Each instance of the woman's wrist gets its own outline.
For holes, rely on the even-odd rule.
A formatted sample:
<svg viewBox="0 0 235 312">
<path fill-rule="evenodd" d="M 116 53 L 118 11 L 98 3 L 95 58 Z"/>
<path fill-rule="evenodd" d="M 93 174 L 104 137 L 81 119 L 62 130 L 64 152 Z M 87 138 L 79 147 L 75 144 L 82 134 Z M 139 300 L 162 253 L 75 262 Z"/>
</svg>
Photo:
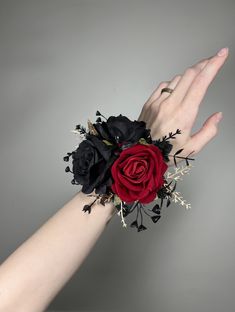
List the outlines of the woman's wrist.
<svg viewBox="0 0 235 312">
<path fill-rule="evenodd" d="M 116 208 L 112 200 L 111 202 L 107 202 L 103 205 L 97 202 L 96 203 L 92 205 L 90 213 L 96 215 L 99 219 L 99 217 L 106 218 L 106 223 L 108 223 L 114 215 L 116 211 Z M 94 190 L 91 194 L 86 194 L 84 193 L 80 190 L 77 194 L 78 199 L 79 203 L 82 203 L 84 207 L 84 205 L 86 205 L 91 204 L 94 200 L 96 194 Z M 89 214 L 89 212 L 84 212 L 87 214 Z M 95 195 L 93 196 L 87 196 L 89 195 Z"/>
</svg>

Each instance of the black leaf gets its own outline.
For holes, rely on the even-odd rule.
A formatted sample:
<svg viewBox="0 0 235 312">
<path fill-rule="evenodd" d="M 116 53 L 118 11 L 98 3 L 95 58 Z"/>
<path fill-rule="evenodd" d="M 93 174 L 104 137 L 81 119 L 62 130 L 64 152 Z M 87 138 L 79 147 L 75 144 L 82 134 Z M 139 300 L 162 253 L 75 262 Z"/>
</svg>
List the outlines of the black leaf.
<svg viewBox="0 0 235 312">
<path fill-rule="evenodd" d="M 96 114 L 96 116 L 101 116 L 101 114 L 97 109 Z"/>
<path fill-rule="evenodd" d="M 187 158 L 185 159 L 186 161 L 186 165 L 189 166 L 189 162 Z"/>
<path fill-rule="evenodd" d="M 160 216 L 152 216 L 151 218 L 154 223 L 155 223 L 162 217 Z"/>
<path fill-rule="evenodd" d="M 175 156 L 174 157 L 174 163 L 177 168 L 177 164 Z"/>
<path fill-rule="evenodd" d="M 142 231 L 147 229 L 147 227 L 145 227 L 142 223 L 138 228 L 138 232 Z"/>
<path fill-rule="evenodd" d="M 169 187 L 173 181 L 172 179 L 168 184 L 167 186 Z"/>
<path fill-rule="evenodd" d="M 101 118 L 99 116 L 96 120 L 96 122 L 101 122 Z"/>
<path fill-rule="evenodd" d="M 183 148 L 175 152 L 174 156 L 175 156 L 181 153 L 184 149 Z"/>
<path fill-rule="evenodd" d="M 123 216 L 125 217 L 131 213 L 132 211 L 129 209 L 124 209 L 123 212 Z"/>
<path fill-rule="evenodd" d="M 168 207 L 171 203 L 170 199 L 168 197 L 166 207 Z"/>
<path fill-rule="evenodd" d="M 133 221 L 130 225 L 130 227 L 134 227 L 138 228 L 138 223 L 136 219 L 135 221 Z"/>
<path fill-rule="evenodd" d="M 158 204 L 154 205 L 154 207 L 152 209 L 152 211 L 156 213 L 156 211 L 160 209 L 160 208 L 159 204 Z"/>
</svg>

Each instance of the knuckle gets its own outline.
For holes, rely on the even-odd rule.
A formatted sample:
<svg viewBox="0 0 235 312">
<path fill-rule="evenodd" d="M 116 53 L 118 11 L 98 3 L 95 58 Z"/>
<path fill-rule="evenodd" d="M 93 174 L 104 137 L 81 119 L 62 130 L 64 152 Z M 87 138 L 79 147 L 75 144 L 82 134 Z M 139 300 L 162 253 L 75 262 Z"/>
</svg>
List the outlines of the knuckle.
<svg viewBox="0 0 235 312">
<path fill-rule="evenodd" d="M 212 137 L 215 137 L 216 136 L 218 132 L 218 129 L 215 125 L 213 128 L 212 126 L 211 133 Z"/>
<path fill-rule="evenodd" d="M 195 151 L 191 154 L 193 155 L 197 154 L 202 150 L 202 146 L 197 146 L 196 148 L 195 146 L 193 150 Z"/>
<path fill-rule="evenodd" d="M 149 107 L 151 103 L 151 98 L 150 98 L 144 103 L 143 108 L 145 109 Z"/>
<path fill-rule="evenodd" d="M 163 81 L 159 84 L 159 88 L 161 88 L 161 89 L 165 87 L 169 84 L 169 81 Z"/>
<path fill-rule="evenodd" d="M 149 108 L 151 112 L 157 112 L 158 110 L 158 106 L 157 101 L 152 101 L 154 102 L 150 103 Z"/>
<path fill-rule="evenodd" d="M 159 117 L 164 116 L 168 116 L 170 112 L 170 109 L 169 102 L 165 100 L 161 102 L 158 107 L 158 113 Z"/>
<path fill-rule="evenodd" d="M 205 72 L 201 72 L 200 74 L 195 77 L 194 84 L 197 85 L 201 85 L 199 84 L 204 83 L 207 78 L 207 74 Z"/>
<path fill-rule="evenodd" d="M 144 103 L 142 110 L 143 111 L 149 108 L 150 104 L 148 100 L 147 102 Z"/>
<path fill-rule="evenodd" d="M 181 75 L 175 75 L 171 81 L 171 83 L 174 82 L 176 83 L 177 82 L 181 79 Z"/>
<path fill-rule="evenodd" d="M 198 70 L 194 67 L 189 67 L 185 70 L 185 74 L 188 75 L 193 75 L 197 74 Z"/>
<path fill-rule="evenodd" d="M 161 103 L 164 104 L 165 107 L 171 107 L 171 103 L 172 105 L 174 101 L 175 102 L 174 98 L 170 95 Z"/>
<path fill-rule="evenodd" d="M 209 59 L 205 58 L 202 60 L 197 64 L 195 66 L 200 72 L 205 66 L 208 62 L 208 60 Z"/>
<path fill-rule="evenodd" d="M 174 80 L 179 80 L 181 77 L 181 75 L 176 75 L 174 78 Z"/>
</svg>

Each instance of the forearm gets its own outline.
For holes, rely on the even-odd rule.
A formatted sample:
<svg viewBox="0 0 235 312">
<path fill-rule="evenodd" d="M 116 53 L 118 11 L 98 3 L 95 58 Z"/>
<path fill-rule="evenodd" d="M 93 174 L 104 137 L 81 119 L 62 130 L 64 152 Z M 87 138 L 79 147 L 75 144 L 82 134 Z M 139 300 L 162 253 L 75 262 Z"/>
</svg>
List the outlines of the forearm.
<svg viewBox="0 0 235 312">
<path fill-rule="evenodd" d="M 92 202 L 95 199 L 79 192 L 29 238 L 20 246 L 4 261 L 0 267 L 0 311 L 10 312 L 16 311 L 16 306 L 18 312 L 38 312 L 44 311 L 56 295 L 68 281 L 80 266 L 94 245 L 114 213 L 115 209 L 113 203 L 106 203 L 105 206 L 98 204 L 93 205 L 90 213 L 82 211 L 84 204 Z"/>
</svg>

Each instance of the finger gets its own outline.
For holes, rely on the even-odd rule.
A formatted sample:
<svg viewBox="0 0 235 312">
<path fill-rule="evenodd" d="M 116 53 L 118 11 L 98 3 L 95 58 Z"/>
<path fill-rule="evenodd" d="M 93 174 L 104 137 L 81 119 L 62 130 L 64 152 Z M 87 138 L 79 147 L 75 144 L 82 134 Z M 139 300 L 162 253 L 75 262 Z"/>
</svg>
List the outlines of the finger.
<svg viewBox="0 0 235 312">
<path fill-rule="evenodd" d="M 161 93 L 161 90 L 166 87 L 173 88 L 171 89 L 176 89 L 176 87 L 182 78 L 182 76 L 178 75 L 171 80 L 172 81 L 167 81 L 161 82 L 158 86 L 153 92 L 145 103 L 143 107 L 142 108 L 138 121 L 143 120 L 147 120 L 147 119 L 149 116 L 149 112 L 147 112 L 147 110 L 153 102 L 157 101 L 160 97 L 161 95 L 161 101 L 167 97 L 171 96 L 170 95 L 170 93 L 165 92 Z M 207 61 L 209 60 L 207 59 L 203 59 L 198 63 L 194 65 L 193 66 L 193 67 L 202 69 Z M 156 106 L 157 102 L 156 104 L 155 102 L 155 108 Z M 186 78 L 183 79 L 186 80 Z M 172 92 L 175 93 L 175 91 Z"/>
<path fill-rule="evenodd" d="M 192 155 L 198 153 L 209 141 L 215 137 L 218 131 L 218 124 L 219 122 L 222 118 L 222 113 L 220 112 L 216 112 L 207 119 L 204 123 L 200 130 L 191 136 L 191 138 L 185 149 L 189 150 L 190 152 L 193 151 Z"/>
<path fill-rule="evenodd" d="M 158 86 L 152 93 L 145 103 L 144 104 L 141 111 L 139 118 L 138 116 L 138 121 L 142 120 L 146 120 L 146 112 L 151 103 L 157 99 L 160 96 L 162 88 L 166 88 L 170 81 L 163 81 L 165 82 L 161 82 Z"/>
<path fill-rule="evenodd" d="M 174 90 L 179 82 L 181 78 L 181 75 L 177 75 L 168 83 L 167 87 Z M 162 102 L 165 98 L 169 97 L 171 93 L 167 92 L 162 92 L 164 93 L 161 93 L 159 97 L 157 102 L 158 104 Z"/>
<path fill-rule="evenodd" d="M 218 72 L 221 68 L 225 61 L 228 55 L 228 49 L 226 49 L 225 54 L 221 56 L 217 55 L 216 55 L 210 59 L 206 65 L 195 78 L 191 84 L 183 100 L 182 105 L 189 108 L 190 110 L 195 107 L 196 112 L 210 84 L 213 80 Z"/>
<path fill-rule="evenodd" d="M 187 68 L 184 72 L 181 79 L 180 80 L 175 89 L 171 94 L 169 97 L 172 101 L 172 103 L 181 103 L 190 86 L 195 78 L 204 68 L 207 64 L 209 60 L 209 58 L 205 59 L 204 59 L 192 66 Z"/>
<path fill-rule="evenodd" d="M 160 105 L 170 94 L 169 92 L 163 92 L 163 93 L 159 95 L 159 97 L 149 105 L 149 107 L 150 109 L 146 111 L 145 117 L 149 124 L 151 125 L 156 118 L 156 115 L 158 111 L 158 109 Z M 175 89 L 181 78 L 181 75 L 175 75 L 172 80 L 168 83 L 166 87 L 173 89 Z"/>
<path fill-rule="evenodd" d="M 147 102 L 147 105 L 149 105 L 153 102 L 158 99 L 161 94 L 161 90 L 166 87 L 167 87 L 170 82 L 171 81 L 163 81 L 165 82 L 161 82 L 155 91 L 152 93 Z"/>
<path fill-rule="evenodd" d="M 151 123 L 152 125 L 153 120 L 155 120 L 159 105 L 163 102 L 163 100 L 169 96 L 171 94 L 168 92 L 162 92 L 164 93 L 160 94 L 158 98 L 149 105 L 149 109 L 150 108 L 146 113 L 146 115 L 145 115 L 150 125 Z M 181 75 L 177 75 L 173 77 L 173 79 L 165 86 L 172 89 L 173 89 L 176 87 L 181 78 Z M 154 111 L 154 115 L 153 113 Z"/>
</svg>

